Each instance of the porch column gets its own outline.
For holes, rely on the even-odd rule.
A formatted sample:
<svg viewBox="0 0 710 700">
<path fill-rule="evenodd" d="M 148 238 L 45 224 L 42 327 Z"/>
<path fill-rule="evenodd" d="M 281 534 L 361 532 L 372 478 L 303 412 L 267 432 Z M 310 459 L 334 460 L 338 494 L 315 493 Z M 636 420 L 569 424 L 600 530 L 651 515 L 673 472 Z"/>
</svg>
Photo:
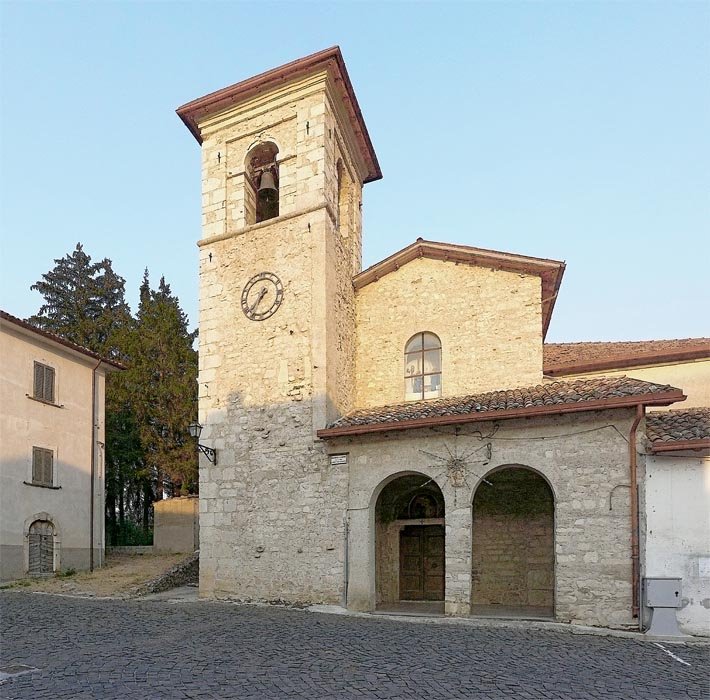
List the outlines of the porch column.
<svg viewBox="0 0 710 700">
<path fill-rule="evenodd" d="M 447 499 L 446 516 L 446 562 L 445 614 L 455 616 L 468 616 L 470 613 L 472 564 L 471 559 L 472 537 L 471 539 L 472 518 L 471 507 L 467 505 L 454 508 L 447 504 L 454 499 Z"/>
<path fill-rule="evenodd" d="M 374 518 L 368 508 L 350 510 L 348 516 L 349 520 L 348 533 L 348 559 L 347 563 L 348 577 L 346 607 L 351 610 L 363 612 L 373 611 L 375 607 L 375 573 L 374 534 L 371 530 L 373 526 Z"/>
</svg>

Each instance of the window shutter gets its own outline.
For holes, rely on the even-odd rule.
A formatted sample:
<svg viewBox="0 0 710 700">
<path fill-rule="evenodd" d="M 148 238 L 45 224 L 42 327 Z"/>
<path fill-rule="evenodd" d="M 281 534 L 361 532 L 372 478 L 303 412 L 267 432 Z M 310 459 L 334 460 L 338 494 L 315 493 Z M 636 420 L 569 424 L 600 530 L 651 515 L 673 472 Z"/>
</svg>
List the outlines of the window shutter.
<svg viewBox="0 0 710 700">
<path fill-rule="evenodd" d="M 37 447 L 33 447 L 32 480 L 33 483 L 53 486 L 53 451 L 46 449 Z"/>
<path fill-rule="evenodd" d="M 49 486 L 53 485 L 53 453 L 49 450 L 44 450 L 44 483 Z"/>
<path fill-rule="evenodd" d="M 41 458 L 41 454 L 38 448 L 33 447 L 32 463 L 32 483 L 38 483 L 41 481 L 42 471 Z"/>
<path fill-rule="evenodd" d="M 34 380 L 33 397 L 39 399 L 43 398 L 44 388 L 44 375 L 43 366 L 35 361 L 34 366 Z"/>
<path fill-rule="evenodd" d="M 42 400 L 54 403 L 54 388 L 55 372 L 54 368 L 35 362 L 34 365 L 34 378 L 33 397 Z"/>
<path fill-rule="evenodd" d="M 54 381 L 55 371 L 53 368 L 45 366 L 44 369 L 44 399 L 50 402 L 54 402 Z"/>
</svg>

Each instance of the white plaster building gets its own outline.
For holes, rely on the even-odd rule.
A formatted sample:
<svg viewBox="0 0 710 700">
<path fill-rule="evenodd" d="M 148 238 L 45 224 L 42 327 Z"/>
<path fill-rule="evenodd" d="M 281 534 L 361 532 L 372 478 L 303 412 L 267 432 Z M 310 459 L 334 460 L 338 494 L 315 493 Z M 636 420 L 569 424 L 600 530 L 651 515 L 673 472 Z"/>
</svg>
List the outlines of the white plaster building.
<svg viewBox="0 0 710 700">
<path fill-rule="evenodd" d="M 339 49 L 333 47 L 185 104 L 177 112 L 202 147 L 203 228 L 200 242 L 200 418 L 203 441 L 217 449 L 217 463 L 200 462 L 200 594 L 207 597 L 343 604 L 354 610 L 417 608 L 454 615 L 497 614 L 539 617 L 616 627 L 636 627 L 640 611 L 640 520 L 637 493 L 645 465 L 644 422 L 647 407 L 665 407 L 685 398 L 681 390 L 662 382 L 620 376 L 548 381 L 544 375 L 544 340 L 565 267 L 560 261 L 420 240 L 368 269 L 361 271 L 361 208 L 364 185 L 382 174 Z"/>
<path fill-rule="evenodd" d="M 72 568 L 85 570 L 102 565 L 104 552 L 104 385 L 106 372 L 121 367 L 56 335 L 42 331 L 7 313 L 0 311 L 0 580 L 10 580 L 28 575 L 42 575 Z"/>
</svg>

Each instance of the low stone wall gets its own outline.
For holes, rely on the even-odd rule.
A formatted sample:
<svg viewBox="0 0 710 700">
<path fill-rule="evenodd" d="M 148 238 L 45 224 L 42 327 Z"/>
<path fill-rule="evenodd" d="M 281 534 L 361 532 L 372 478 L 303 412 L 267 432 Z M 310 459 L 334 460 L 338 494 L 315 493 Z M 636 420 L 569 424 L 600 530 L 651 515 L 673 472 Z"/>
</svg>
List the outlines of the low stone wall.
<svg viewBox="0 0 710 700">
<path fill-rule="evenodd" d="M 117 554 L 128 554 L 135 555 L 152 554 L 154 553 L 154 549 L 152 545 L 146 546 L 124 546 L 106 547 L 106 555 Z"/>
<path fill-rule="evenodd" d="M 167 571 L 142 585 L 134 591 L 134 596 L 141 596 L 164 591 L 177 587 L 192 584 L 197 585 L 199 580 L 199 552 L 196 552 L 180 562 Z"/>
</svg>

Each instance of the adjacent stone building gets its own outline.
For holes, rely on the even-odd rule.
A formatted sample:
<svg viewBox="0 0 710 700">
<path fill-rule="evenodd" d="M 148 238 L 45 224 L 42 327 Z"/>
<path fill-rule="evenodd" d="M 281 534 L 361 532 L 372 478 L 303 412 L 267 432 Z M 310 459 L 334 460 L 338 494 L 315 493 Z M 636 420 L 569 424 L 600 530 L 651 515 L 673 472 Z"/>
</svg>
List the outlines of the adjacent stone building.
<svg viewBox="0 0 710 700">
<path fill-rule="evenodd" d="M 414 608 L 456 615 L 481 614 L 520 615 L 619 627 L 638 625 L 640 576 L 638 485 L 644 466 L 644 424 L 646 407 L 667 406 L 685 398 L 681 390 L 662 382 L 624 377 L 551 380 L 544 376 L 544 339 L 565 267 L 561 261 L 420 240 L 362 272 L 361 208 L 364 185 L 382 174 L 339 49 L 334 47 L 185 104 L 178 113 L 202 147 L 203 226 L 200 248 L 200 418 L 203 442 L 217 449 L 217 463 L 200 463 L 200 593 L 207 597 L 342 604 L 353 610 Z"/>
<path fill-rule="evenodd" d="M 0 311 L 0 526 L 0 580 L 20 578 L 27 575 L 43 575 L 69 569 L 91 569 L 102 565 L 104 552 L 104 388 L 106 372 L 122 367 L 58 336 L 42 331 L 7 313 Z"/>
</svg>

